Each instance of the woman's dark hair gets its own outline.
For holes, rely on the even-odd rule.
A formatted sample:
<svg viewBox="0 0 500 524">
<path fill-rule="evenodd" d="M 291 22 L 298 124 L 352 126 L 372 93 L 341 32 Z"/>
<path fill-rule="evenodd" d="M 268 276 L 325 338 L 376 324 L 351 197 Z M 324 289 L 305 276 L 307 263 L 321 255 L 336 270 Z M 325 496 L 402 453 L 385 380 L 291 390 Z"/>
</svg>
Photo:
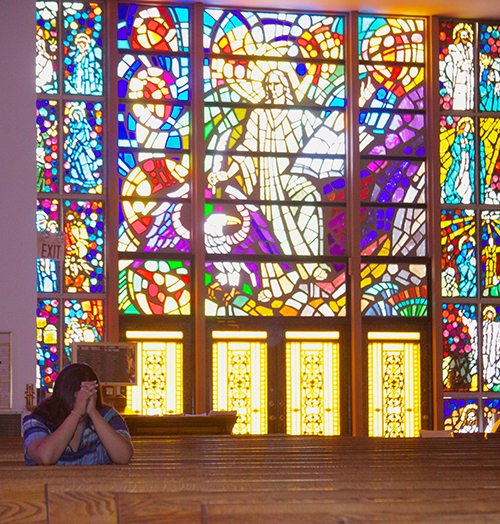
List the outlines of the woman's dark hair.
<svg viewBox="0 0 500 524">
<path fill-rule="evenodd" d="M 98 410 L 102 408 L 102 401 L 99 380 L 94 370 L 86 364 L 80 363 L 75 363 L 67 366 L 62 370 L 56 380 L 53 393 L 51 397 L 42 401 L 35 409 L 32 413 L 42 417 L 52 426 L 51 430 L 57 428 L 66 418 L 73 408 L 75 400 L 75 393 L 80 390 L 81 383 L 87 381 L 97 381 L 98 383 L 96 406 Z"/>
</svg>

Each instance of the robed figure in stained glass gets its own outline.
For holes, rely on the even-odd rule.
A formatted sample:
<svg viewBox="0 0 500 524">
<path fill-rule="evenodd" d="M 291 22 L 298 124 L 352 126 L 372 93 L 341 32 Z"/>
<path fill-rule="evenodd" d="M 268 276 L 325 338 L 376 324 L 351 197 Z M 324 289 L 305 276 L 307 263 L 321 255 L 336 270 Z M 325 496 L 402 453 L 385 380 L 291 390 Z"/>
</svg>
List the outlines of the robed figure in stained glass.
<svg viewBox="0 0 500 524">
<path fill-rule="evenodd" d="M 68 92 L 72 94 L 93 95 L 102 95 L 102 70 L 91 39 L 86 33 L 79 33 L 75 38 L 74 45 L 69 54 L 73 62 L 73 73 L 66 81 L 66 87 Z"/>
<path fill-rule="evenodd" d="M 487 111 L 500 111 L 500 71 L 494 66 L 498 67 L 498 63 L 494 62 L 489 55 L 481 55 L 482 70 L 479 87 L 480 95 L 480 105 L 482 110 Z"/>
</svg>

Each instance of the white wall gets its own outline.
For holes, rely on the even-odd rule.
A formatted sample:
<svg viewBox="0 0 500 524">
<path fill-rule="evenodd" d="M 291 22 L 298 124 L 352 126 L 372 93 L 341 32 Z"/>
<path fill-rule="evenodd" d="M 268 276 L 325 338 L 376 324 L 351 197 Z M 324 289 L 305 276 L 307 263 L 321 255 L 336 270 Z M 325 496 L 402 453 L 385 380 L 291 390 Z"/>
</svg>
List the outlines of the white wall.
<svg viewBox="0 0 500 524">
<path fill-rule="evenodd" d="M 35 383 L 36 355 L 36 239 L 35 222 L 36 200 L 36 172 L 35 149 L 36 143 L 35 120 L 35 0 L 0 0 L 0 249 L 0 332 L 12 332 L 12 350 L 13 384 L 12 407 L 13 411 L 23 411 L 25 404 L 24 391 L 28 383 Z"/>
</svg>

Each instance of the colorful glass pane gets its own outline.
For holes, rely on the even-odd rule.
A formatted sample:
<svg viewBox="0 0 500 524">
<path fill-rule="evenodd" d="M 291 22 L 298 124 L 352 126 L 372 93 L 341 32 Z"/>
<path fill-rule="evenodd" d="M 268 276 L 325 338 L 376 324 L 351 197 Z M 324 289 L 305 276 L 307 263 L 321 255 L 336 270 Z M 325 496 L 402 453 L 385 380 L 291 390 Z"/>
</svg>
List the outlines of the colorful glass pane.
<svg viewBox="0 0 500 524">
<path fill-rule="evenodd" d="M 490 433 L 494 425 L 498 419 L 498 415 L 500 415 L 500 399 L 485 399 L 483 401 L 485 433 Z"/>
<path fill-rule="evenodd" d="M 475 202 L 475 190 L 476 184 L 475 180 L 476 158 L 474 131 L 474 121 L 471 117 L 441 116 L 440 128 L 441 186 L 441 202 L 445 204 L 470 204 Z M 480 147 L 480 166 L 483 165 L 482 157 L 484 152 Z"/>
<path fill-rule="evenodd" d="M 206 252 L 210 254 L 273 254 L 312 256 L 328 254 L 333 255 L 343 255 L 345 251 L 345 209 L 313 206 L 247 205 L 237 204 L 207 204 L 205 209 L 206 218 L 204 227 Z"/>
<path fill-rule="evenodd" d="M 87 102 L 65 102 L 63 134 L 65 134 L 64 151 L 65 184 L 64 189 L 66 193 L 101 194 L 103 181 L 102 175 L 103 167 L 102 148 L 103 126 L 103 112 L 101 103 Z"/>
<path fill-rule="evenodd" d="M 500 262 L 498 258 L 498 252 L 500 248 L 500 211 L 483 211 L 481 214 L 481 275 L 482 293 L 484 297 L 496 297 L 500 296 Z"/>
<path fill-rule="evenodd" d="M 67 292 L 72 293 L 84 292 L 89 293 L 102 293 L 104 289 L 104 264 L 103 207 L 102 202 L 94 201 L 68 201 L 64 202 L 65 210 L 65 222 L 64 229 L 66 237 L 65 272 L 65 288 Z"/>
<path fill-rule="evenodd" d="M 62 366 L 60 361 L 58 348 L 59 313 L 59 300 L 47 299 L 38 301 L 37 310 L 37 357 L 38 369 L 40 376 L 40 385 L 48 391 L 52 390 L 55 381 Z"/>
<path fill-rule="evenodd" d="M 186 261 L 168 261 L 164 260 L 158 261 L 153 260 L 145 261 L 119 260 L 119 311 L 126 314 L 157 315 L 190 315 L 191 290 L 190 263 Z"/>
<path fill-rule="evenodd" d="M 205 58 L 205 69 L 204 90 L 206 103 L 266 103 L 273 94 L 273 72 L 279 71 L 289 86 L 289 94 L 284 102 L 286 105 L 305 104 L 315 104 L 328 107 L 345 107 L 345 77 L 344 66 L 339 64 L 310 62 L 283 62 L 268 60 L 253 60 L 213 58 Z"/>
<path fill-rule="evenodd" d="M 104 337 L 104 317 L 103 310 L 104 304 L 102 300 L 95 299 L 89 300 L 82 300 L 68 299 L 64 301 L 64 325 L 65 329 L 64 338 L 64 342 L 66 359 L 71 361 L 73 343 L 82 342 L 86 343 L 99 342 L 103 341 Z"/>
<path fill-rule="evenodd" d="M 359 60 L 382 62 L 424 63 L 425 57 L 424 51 L 425 37 L 425 19 L 393 18 L 369 15 L 361 15 L 359 19 L 358 25 L 359 37 Z"/>
<path fill-rule="evenodd" d="M 118 65 L 118 97 L 132 100 L 162 102 L 175 101 L 188 101 L 190 97 L 189 71 L 190 67 L 188 57 L 174 57 L 159 55 L 137 55 L 125 54 Z"/>
<path fill-rule="evenodd" d="M 215 154 L 207 156 L 205 166 L 208 172 L 208 184 L 212 196 L 219 198 L 289 201 L 339 201 L 345 198 L 344 166 L 345 142 L 345 125 L 344 114 L 336 111 L 323 112 L 295 109 L 273 109 L 255 108 L 251 110 L 227 110 L 229 116 L 221 121 L 213 113 L 220 112 L 217 107 L 213 112 L 206 111 L 207 127 L 211 127 L 213 131 L 206 134 L 209 150 L 223 151 L 230 150 L 231 154 Z M 235 151 L 252 152 L 247 155 L 236 154 Z"/>
<path fill-rule="evenodd" d="M 483 307 L 483 322 L 482 345 L 483 381 L 483 391 L 500 391 L 500 306 L 490 305 Z"/>
<path fill-rule="evenodd" d="M 401 264 L 361 264 L 362 314 L 369 316 L 427 316 L 428 312 L 427 285 L 427 269 L 425 265 L 400 263 Z"/>
<path fill-rule="evenodd" d="M 287 12 L 276 12 L 226 11 L 218 9 L 204 9 L 204 51 L 217 54 L 250 55 L 272 57 L 332 59 L 342 59 L 344 55 L 343 45 L 344 17 L 316 14 L 303 14 Z"/>
<path fill-rule="evenodd" d="M 59 201 L 56 199 L 45 199 L 43 200 L 37 200 L 36 225 L 37 231 L 47 231 L 50 233 L 59 233 Z M 50 293 L 59 291 L 58 273 L 59 271 L 59 263 L 54 260 L 44 259 L 37 259 L 36 265 L 37 277 L 37 292 Z"/>
<path fill-rule="evenodd" d="M 42 259 L 38 258 L 36 261 L 36 266 L 37 280 L 36 289 L 37 293 L 53 293 L 59 291 L 58 274 L 58 262 L 50 259 Z"/>
<path fill-rule="evenodd" d="M 360 182 L 361 190 L 361 200 L 382 203 L 403 203 L 408 204 L 417 203 L 421 204 L 425 203 L 426 189 L 426 166 L 423 161 L 407 160 L 402 161 L 398 160 L 372 159 L 370 160 L 361 160 Z"/>
<path fill-rule="evenodd" d="M 444 398 L 444 430 L 459 433 L 476 433 L 479 431 L 478 424 L 478 399 L 466 399 Z"/>
<path fill-rule="evenodd" d="M 65 93 L 73 95 L 88 95 L 103 96 L 102 47 L 102 9 L 98 3 L 64 2 L 63 22 L 65 33 L 65 38 L 63 42 L 64 60 L 64 79 Z"/>
<path fill-rule="evenodd" d="M 418 110 L 424 110 L 423 86 L 424 78 L 424 69 L 420 67 L 371 65 L 367 64 L 360 64 L 359 68 L 360 90 L 359 106 L 381 109 Z"/>
<path fill-rule="evenodd" d="M 46 199 L 42 200 L 37 200 L 36 227 L 37 231 L 48 231 L 51 233 L 57 233 L 59 230 L 59 201 L 56 199 Z"/>
<path fill-rule="evenodd" d="M 118 6 L 117 39 L 118 49 L 141 49 L 162 52 L 187 52 L 189 48 L 189 7 L 149 7 L 134 5 L 122 5 Z"/>
<path fill-rule="evenodd" d="M 36 119 L 37 141 L 36 153 L 37 167 L 37 191 L 47 193 L 57 193 L 58 184 L 59 137 L 57 107 L 57 101 L 53 100 L 37 100 L 36 104 L 37 112 Z"/>
<path fill-rule="evenodd" d="M 57 63 L 58 43 L 58 30 L 57 25 L 58 11 L 59 7 L 57 3 L 52 1 L 36 1 L 36 18 L 37 22 L 36 37 L 36 93 L 57 94 L 58 90 Z"/>
<path fill-rule="evenodd" d="M 426 213 L 425 209 L 382 207 L 361 208 L 361 256 L 375 255 L 388 256 L 426 256 Z"/>
<path fill-rule="evenodd" d="M 500 26 L 484 23 L 480 25 L 479 44 L 480 51 L 479 62 L 480 68 L 479 91 L 479 109 L 482 111 L 500 111 Z"/>
<path fill-rule="evenodd" d="M 283 263 L 207 262 L 205 281 L 208 295 L 205 310 L 207 316 L 305 316 L 330 317 L 346 315 L 346 279 L 345 266 L 341 264 L 311 263 Z"/>
<path fill-rule="evenodd" d="M 456 23 L 447 21 L 441 23 L 439 38 L 440 38 L 439 70 L 440 90 L 440 102 L 442 110 L 474 110 L 475 71 L 474 64 L 474 54 L 475 38 L 472 24 L 463 22 Z"/>
<path fill-rule="evenodd" d="M 359 116 L 360 130 L 360 153 L 373 155 L 415 156 L 425 156 L 425 119 L 423 114 L 394 114 L 389 112 L 361 111 Z"/>
<path fill-rule="evenodd" d="M 476 305 L 452 304 L 443 304 L 443 371 L 443 385 L 445 391 L 478 391 L 478 327 Z"/>
<path fill-rule="evenodd" d="M 476 221 L 474 211 L 459 209 L 441 211 L 441 237 L 442 255 L 441 264 L 442 268 L 441 277 L 441 291 L 443 297 L 477 297 L 477 278 L 476 235 Z"/>
<path fill-rule="evenodd" d="M 118 147 L 131 148 L 162 149 L 187 149 L 189 145 L 189 110 L 182 106 L 159 104 L 128 104 L 120 103 L 118 109 Z"/>
<path fill-rule="evenodd" d="M 480 169 L 479 174 L 480 180 L 481 202 L 488 205 L 500 206 L 500 119 L 490 118 L 480 118 Z"/>
</svg>

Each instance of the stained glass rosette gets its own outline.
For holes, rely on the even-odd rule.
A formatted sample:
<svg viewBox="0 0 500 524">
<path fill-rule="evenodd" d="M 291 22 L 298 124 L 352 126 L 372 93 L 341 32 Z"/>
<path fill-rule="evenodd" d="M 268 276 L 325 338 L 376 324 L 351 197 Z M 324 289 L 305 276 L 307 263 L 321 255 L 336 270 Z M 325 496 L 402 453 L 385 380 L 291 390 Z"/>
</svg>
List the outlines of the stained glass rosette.
<svg viewBox="0 0 500 524">
<path fill-rule="evenodd" d="M 365 316 L 427 316 L 428 312 L 427 283 L 427 268 L 425 264 L 390 263 L 392 264 L 373 263 L 361 265 L 362 311 Z"/>
<path fill-rule="evenodd" d="M 452 304 L 443 304 L 442 308 L 443 328 L 443 382 L 445 391 L 478 391 L 478 333 L 477 310 L 476 305 Z"/>
<path fill-rule="evenodd" d="M 333 317 L 346 315 L 346 276 L 345 265 L 320 263 L 291 263 L 277 262 L 273 263 L 237 262 L 215 262 L 207 262 L 205 281 L 207 292 L 205 311 L 207 316 L 274 316 Z"/>
</svg>

